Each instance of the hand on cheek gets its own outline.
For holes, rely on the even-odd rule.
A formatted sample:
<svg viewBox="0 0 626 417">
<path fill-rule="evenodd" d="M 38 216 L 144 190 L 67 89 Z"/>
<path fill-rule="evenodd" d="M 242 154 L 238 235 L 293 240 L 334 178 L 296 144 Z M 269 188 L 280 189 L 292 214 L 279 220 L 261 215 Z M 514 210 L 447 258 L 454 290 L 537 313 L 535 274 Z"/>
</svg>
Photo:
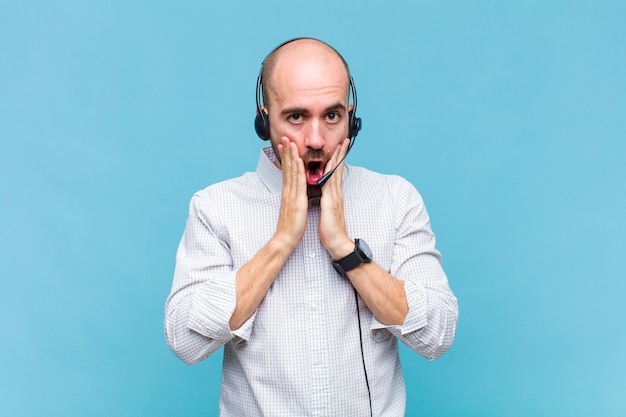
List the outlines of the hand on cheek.
<svg viewBox="0 0 626 417">
<path fill-rule="evenodd" d="M 318 233 L 323 244 L 326 248 L 333 259 L 339 259 L 352 251 L 354 244 L 348 235 L 345 224 L 342 183 L 343 177 L 343 162 L 341 164 L 322 189 L 322 195 L 320 203 L 321 207 L 321 214 L 318 229 Z M 346 154 L 349 142 L 349 139 L 345 139 L 336 149 L 327 166 L 326 172 L 335 167 L 338 161 L 341 161 Z"/>
<path fill-rule="evenodd" d="M 283 185 L 278 223 L 275 235 L 292 250 L 301 240 L 306 227 L 306 216 L 308 208 L 308 203 L 306 191 L 306 180 L 304 166 L 303 162 L 299 155 L 296 144 L 283 137 L 277 147 L 280 155 L 283 180 Z"/>
</svg>

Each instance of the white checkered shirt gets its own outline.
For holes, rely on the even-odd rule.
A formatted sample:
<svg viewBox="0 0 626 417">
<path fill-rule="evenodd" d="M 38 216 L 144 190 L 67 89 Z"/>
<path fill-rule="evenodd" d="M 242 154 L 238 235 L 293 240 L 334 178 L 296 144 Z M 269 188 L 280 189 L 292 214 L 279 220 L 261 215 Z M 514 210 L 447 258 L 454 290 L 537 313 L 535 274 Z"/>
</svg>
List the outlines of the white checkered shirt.
<svg viewBox="0 0 626 417">
<path fill-rule="evenodd" d="M 370 407 L 363 362 L 367 373 L 374 416 L 404 416 L 406 400 L 405 387 L 399 360 L 397 339 L 430 360 L 444 354 L 452 343 L 456 329 L 458 312 L 456 299 L 449 288 L 422 198 L 411 184 L 398 176 L 382 175 L 357 167 L 345 166 L 343 180 L 344 202 L 347 231 L 351 237 L 364 239 L 372 249 L 374 262 L 404 282 L 409 311 L 402 326 L 387 326 L 376 320 L 359 296 L 363 343 L 361 348 L 354 290 L 349 281 L 334 270 L 330 257 L 318 238 L 319 200 L 310 204 L 305 235 L 282 269 L 254 314 L 239 329 L 232 331 L 228 325 L 236 303 L 236 271 L 256 254 L 274 234 L 281 200 L 282 174 L 273 163 L 275 157 L 270 147 L 261 152 L 256 172 L 213 185 L 195 194 L 191 202 L 188 220 L 177 254 L 174 281 L 165 309 L 165 331 L 168 345 L 186 363 L 198 363 L 224 345 L 224 357 L 220 405 L 221 416 L 370 416 Z"/>
</svg>

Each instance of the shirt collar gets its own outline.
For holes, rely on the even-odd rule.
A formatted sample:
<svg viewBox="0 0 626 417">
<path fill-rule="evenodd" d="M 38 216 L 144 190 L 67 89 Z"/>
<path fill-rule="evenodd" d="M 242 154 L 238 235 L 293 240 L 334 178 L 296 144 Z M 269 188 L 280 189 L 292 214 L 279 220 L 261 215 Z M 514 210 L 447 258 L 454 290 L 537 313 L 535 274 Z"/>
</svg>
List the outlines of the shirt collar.
<svg viewBox="0 0 626 417">
<path fill-rule="evenodd" d="M 260 155 L 257 167 L 257 173 L 264 184 L 271 192 L 280 193 L 282 189 L 282 171 L 273 163 L 277 160 L 275 154 L 271 146 L 262 149 Z"/>
</svg>

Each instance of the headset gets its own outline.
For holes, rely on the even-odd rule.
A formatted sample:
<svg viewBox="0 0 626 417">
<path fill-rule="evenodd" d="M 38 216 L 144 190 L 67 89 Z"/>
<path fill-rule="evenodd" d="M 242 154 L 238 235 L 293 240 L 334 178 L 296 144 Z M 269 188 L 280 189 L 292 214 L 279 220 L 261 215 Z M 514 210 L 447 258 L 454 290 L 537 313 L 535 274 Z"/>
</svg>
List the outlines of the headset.
<svg viewBox="0 0 626 417">
<path fill-rule="evenodd" d="M 263 72 L 266 61 L 280 48 L 294 41 L 306 39 L 314 40 L 322 43 L 332 49 L 342 60 L 348 72 L 349 82 L 349 87 L 353 100 L 353 108 L 349 112 L 349 121 L 348 136 L 350 140 L 346 154 L 333 169 L 324 175 L 318 182 L 318 186 L 322 186 L 331 176 L 346 157 L 353 145 L 356 137 L 362 126 L 361 118 L 356 117 L 357 101 L 357 97 L 355 85 L 347 64 L 343 56 L 331 46 L 315 38 L 301 37 L 285 41 L 275 48 L 266 56 L 261 65 L 256 85 L 256 107 L 257 113 L 254 123 L 256 134 L 263 140 L 270 140 L 270 130 L 269 117 L 263 108 L 262 90 Z"/>
</svg>

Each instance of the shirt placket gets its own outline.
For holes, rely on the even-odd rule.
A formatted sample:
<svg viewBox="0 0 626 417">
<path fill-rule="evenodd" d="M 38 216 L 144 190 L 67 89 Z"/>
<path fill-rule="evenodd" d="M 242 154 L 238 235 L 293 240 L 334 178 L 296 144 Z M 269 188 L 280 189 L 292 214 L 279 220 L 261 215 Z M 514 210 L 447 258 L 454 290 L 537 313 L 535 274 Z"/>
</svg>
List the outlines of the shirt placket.
<svg viewBox="0 0 626 417">
<path fill-rule="evenodd" d="M 305 274 L 307 297 L 308 320 L 307 327 L 309 334 L 310 352 L 311 402 L 311 410 L 314 416 L 328 416 L 328 391 L 329 365 L 325 327 L 329 318 L 325 316 L 324 283 L 326 278 L 322 274 L 326 269 L 324 264 L 327 258 L 325 250 L 321 244 L 318 235 L 319 206 L 315 207 L 310 207 L 307 222 L 307 228 L 303 241 L 303 259 Z"/>
</svg>

